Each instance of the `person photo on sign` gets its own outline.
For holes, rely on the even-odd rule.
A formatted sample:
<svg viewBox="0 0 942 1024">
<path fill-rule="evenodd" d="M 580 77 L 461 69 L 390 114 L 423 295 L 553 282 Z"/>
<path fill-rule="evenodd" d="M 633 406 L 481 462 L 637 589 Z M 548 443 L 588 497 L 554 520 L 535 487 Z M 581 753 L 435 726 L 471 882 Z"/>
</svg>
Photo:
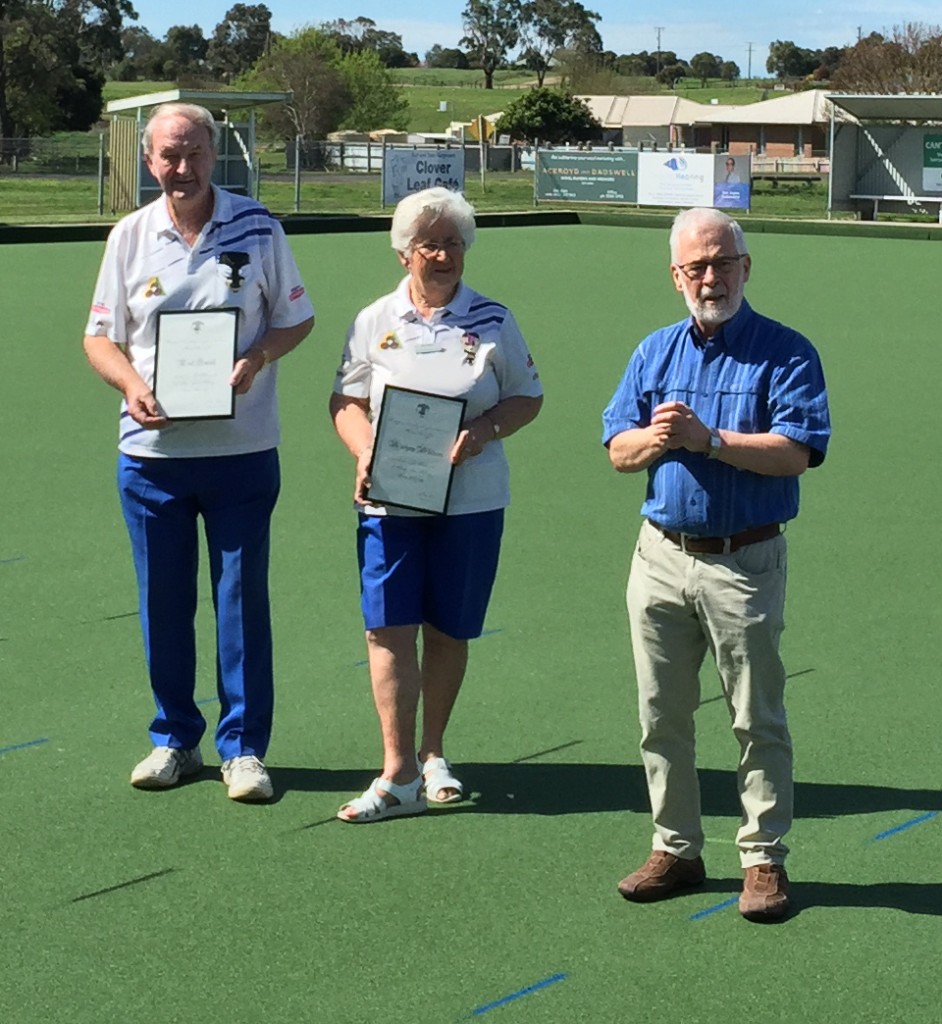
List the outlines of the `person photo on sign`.
<svg viewBox="0 0 942 1024">
<path fill-rule="evenodd" d="M 472 289 L 462 281 L 465 255 L 475 239 L 474 211 L 462 195 L 443 188 L 432 188 L 404 197 L 395 208 L 391 229 L 391 244 L 407 274 L 396 290 L 362 309 L 349 330 L 329 407 L 338 435 L 355 460 L 354 499 L 358 509 L 357 547 L 363 616 L 373 697 L 380 722 L 383 746 L 383 770 L 363 794 L 342 804 L 337 817 L 354 824 L 425 812 L 428 802 L 451 803 L 462 799 L 465 791 L 444 751 L 444 734 L 465 675 L 470 639 L 480 636 L 498 564 L 505 509 L 510 500 L 509 469 L 503 442 L 537 417 L 543 401 L 538 372 L 510 309 Z M 464 420 L 450 456 L 455 466 L 447 514 L 436 515 L 368 504 L 369 472 L 378 417 L 387 384 L 465 400 Z M 416 735 L 420 703 L 422 710 L 421 738 Z"/>
</svg>

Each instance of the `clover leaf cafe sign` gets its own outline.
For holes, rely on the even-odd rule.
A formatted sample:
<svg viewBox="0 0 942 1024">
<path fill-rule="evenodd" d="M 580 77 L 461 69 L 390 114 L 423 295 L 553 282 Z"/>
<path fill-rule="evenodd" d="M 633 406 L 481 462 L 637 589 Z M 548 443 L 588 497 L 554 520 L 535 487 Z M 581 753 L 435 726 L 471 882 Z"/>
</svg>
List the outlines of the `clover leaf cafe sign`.
<svg viewBox="0 0 942 1024">
<path fill-rule="evenodd" d="M 464 153 L 462 148 L 417 149 L 413 148 L 391 148 L 386 150 L 383 165 L 383 204 L 394 204 L 407 195 L 433 187 L 443 187 L 456 191 L 463 191 L 465 178 Z"/>
</svg>

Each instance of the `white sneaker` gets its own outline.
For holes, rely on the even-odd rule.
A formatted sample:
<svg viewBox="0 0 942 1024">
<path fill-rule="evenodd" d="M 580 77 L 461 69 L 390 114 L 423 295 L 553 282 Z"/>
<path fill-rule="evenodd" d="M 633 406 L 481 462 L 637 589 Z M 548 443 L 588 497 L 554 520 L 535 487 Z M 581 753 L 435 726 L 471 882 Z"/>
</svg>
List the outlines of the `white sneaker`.
<svg viewBox="0 0 942 1024">
<path fill-rule="evenodd" d="M 270 799 L 273 795 L 273 786 L 269 775 L 263 763 L 255 755 L 243 755 L 226 760 L 221 767 L 223 781 L 228 787 L 228 795 L 230 799 L 245 801 L 262 801 Z"/>
<path fill-rule="evenodd" d="M 171 748 L 166 746 L 156 746 L 148 756 L 134 767 L 131 774 L 130 781 L 133 786 L 144 789 L 164 789 L 176 785 L 182 777 L 195 774 L 201 770 L 203 764 L 199 747 L 188 749 Z"/>
</svg>

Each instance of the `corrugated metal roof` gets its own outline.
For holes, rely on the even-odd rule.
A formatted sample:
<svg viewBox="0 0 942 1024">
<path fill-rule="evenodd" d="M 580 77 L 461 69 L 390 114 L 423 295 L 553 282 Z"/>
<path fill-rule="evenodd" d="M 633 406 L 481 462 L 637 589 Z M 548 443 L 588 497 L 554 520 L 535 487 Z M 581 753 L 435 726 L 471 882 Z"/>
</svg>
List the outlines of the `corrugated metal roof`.
<svg viewBox="0 0 942 1024">
<path fill-rule="evenodd" d="M 860 120 L 942 121 L 942 95 L 923 94 L 905 95 L 846 94 L 830 93 L 826 96 L 834 105 Z"/>
<path fill-rule="evenodd" d="M 106 106 L 107 113 L 129 110 L 140 110 L 171 102 L 181 102 L 199 104 L 211 110 L 234 110 L 290 100 L 293 95 L 289 92 L 262 92 L 256 93 L 233 91 L 214 91 L 178 89 L 164 91 L 109 101 Z"/>
<path fill-rule="evenodd" d="M 679 125 L 740 123 L 753 124 L 824 124 L 829 121 L 830 113 L 826 90 L 808 90 L 750 104 L 705 104 L 684 98 L 671 96 L 648 96 L 583 95 L 577 98 L 584 100 L 595 118 L 606 128 Z"/>
<path fill-rule="evenodd" d="M 759 102 L 735 107 L 722 119 L 722 123 L 795 125 L 824 124 L 830 120 L 830 110 L 826 90 L 806 90 Z"/>
</svg>

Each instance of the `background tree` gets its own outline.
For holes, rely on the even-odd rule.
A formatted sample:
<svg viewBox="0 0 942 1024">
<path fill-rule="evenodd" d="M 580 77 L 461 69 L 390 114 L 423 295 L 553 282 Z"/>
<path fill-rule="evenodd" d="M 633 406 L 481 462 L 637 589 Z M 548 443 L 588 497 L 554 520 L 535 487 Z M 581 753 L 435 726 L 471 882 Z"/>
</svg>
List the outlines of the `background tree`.
<svg viewBox="0 0 942 1024">
<path fill-rule="evenodd" d="M 136 12 L 127 0 L 0 0 L 0 158 L 9 155 L 3 139 L 44 134 L 58 130 L 87 130 L 99 118 L 104 77 L 102 67 L 124 53 L 120 35 L 123 17 L 136 18 Z"/>
<path fill-rule="evenodd" d="M 204 70 L 209 44 L 205 38 L 201 27 L 195 24 L 191 26 L 176 25 L 167 30 L 162 47 L 165 61 L 164 77 L 173 80 L 188 75 L 197 75 Z"/>
<path fill-rule="evenodd" d="M 405 130 L 409 121 L 409 105 L 407 100 L 400 95 L 378 53 L 372 50 L 365 50 L 345 55 L 341 61 L 340 68 L 350 98 L 350 102 L 341 119 L 339 128 L 365 132 L 386 128 Z"/>
<path fill-rule="evenodd" d="M 347 54 L 367 51 L 375 52 L 386 67 L 405 67 L 418 66 L 418 56 L 413 53 L 408 53 L 403 50 L 401 36 L 378 28 L 374 20 L 364 17 L 359 17 L 349 21 L 342 19 L 318 24 L 317 29 L 337 43 L 343 53 Z"/>
<path fill-rule="evenodd" d="M 524 57 L 527 67 L 536 73 L 538 84 L 542 88 L 546 74 L 558 52 L 587 34 L 587 29 L 595 29 L 594 22 L 601 18 L 598 14 L 588 10 L 577 0 L 525 0 L 521 7 L 521 42 L 525 48 Z"/>
<path fill-rule="evenodd" d="M 693 56 L 689 62 L 692 73 L 700 80 L 701 86 L 705 87 L 708 79 L 721 77 L 722 60 L 720 56 L 704 51 Z"/>
<path fill-rule="evenodd" d="M 261 128 L 266 135 L 288 141 L 300 136 L 308 140 L 318 139 L 337 129 L 351 101 L 346 81 L 340 69 L 343 55 L 335 41 L 313 28 L 306 28 L 274 42 L 270 50 L 256 64 L 252 71 L 240 78 L 239 84 L 249 88 L 270 91 L 289 91 L 293 93 L 291 102 L 263 107 L 259 116 Z"/>
<path fill-rule="evenodd" d="M 111 78 L 121 81 L 134 81 L 140 78 L 160 78 L 161 74 L 153 74 L 152 69 L 156 66 L 162 66 L 162 58 L 158 56 L 162 44 L 143 26 L 128 26 L 121 31 L 121 44 L 124 56 L 111 70 Z"/>
<path fill-rule="evenodd" d="M 48 5 L 59 11 L 60 17 L 65 19 L 76 33 L 79 47 L 79 60 L 81 65 L 104 75 L 125 56 L 120 34 L 124 20 L 137 20 L 138 16 L 130 0 L 59 0 Z"/>
<path fill-rule="evenodd" d="M 894 28 L 889 39 L 874 33 L 847 49 L 831 80 L 832 87 L 846 91 L 883 93 L 936 93 L 942 91 L 942 28 L 917 23 L 909 23 Z"/>
<path fill-rule="evenodd" d="M 652 57 L 649 64 L 649 54 L 645 51 L 635 54 L 624 54 L 616 57 L 613 66 L 616 73 L 625 77 L 636 77 L 653 76 L 655 70 Z"/>
<path fill-rule="evenodd" d="M 463 27 L 466 34 L 460 41 L 460 45 L 467 47 L 475 65 L 483 71 L 485 80 L 484 85 L 485 89 L 493 89 L 493 72 L 505 63 L 511 51 L 517 47 L 520 36 L 521 0 L 467 0 L 467 5 L 462 14 Z"/>
<path fill-rule="evenodd" d="M 720 67 L 719 77 L 725 82 L 731 85 L 741 78 L 741 72 L 739 67 L 734 61 L 723 61 Z"/>
<path fill-rule="evenodd" d="M 455 48 L 444 48 L 436 44 L 425 54 L 425 63 L 428 68 L 445 68 L 466 69 L 471 66 L 467 56 L 462 50 Z"/>
<path fill-rule="evenodd" d="M 251 88 L 293 92 L 290 103 L 265 109 L 260 116 L 264 133 L 289 141 L 298 135 L 309 141 L 324 138 L 328 133 L 341 129 L 368 131 L 384 128 L 404 129 L 408 122 L 408 105 L 394 85 L 378 54 L 370 49 L 343 53 L 335 38 L 309 26 L 274 42 L 271 49 L 239 83 Z"/>
<path fill-rule="evenodd" d="M 831 46 L 815 52 L 818 65 L 814 73 L 817 79 L 824 80 L 832 78 L 839 67 L 847 51 L 846 47 Z"/>
<path fill-rule="evenodd" d="M 793 41 L 784 41 L 776 40 L 769 46 L 769 56 L 766 63 L 766 69 L 781 80 L 800 78 L 812 74 L 818 63 L 815 53 L 810 50 L 798 47 Z"/>
<path fill-rule="evenodd" d="M 689 68 L 678 62 L 662 67 L 655 77 L 657 81 L 661 84 L 669 85 L 672 89 L 677 81 L 687 75 Z"/>
<path fill-rule="evenodd" d="M 255 63 L 269 48 L 271 41 L 271 11 L 263 4 L 249 5 L 238 3 L 228 10 L 223 20 L 216 26 L 206 54 L 206 63 L 210 72 L 216 79 L 228 82 L 250 70 Z"/>
<path fill-rule="evenodd" d="M 513 139 L 556 144 L 568 142 L 573 143 L 601 139 L 601 126 L 591 113 L 585 102 L 561 90 L 543 87 L 530 90 L 508 104 L 494 127 L 499 134 L 509 134 Z"/>
</svg>

